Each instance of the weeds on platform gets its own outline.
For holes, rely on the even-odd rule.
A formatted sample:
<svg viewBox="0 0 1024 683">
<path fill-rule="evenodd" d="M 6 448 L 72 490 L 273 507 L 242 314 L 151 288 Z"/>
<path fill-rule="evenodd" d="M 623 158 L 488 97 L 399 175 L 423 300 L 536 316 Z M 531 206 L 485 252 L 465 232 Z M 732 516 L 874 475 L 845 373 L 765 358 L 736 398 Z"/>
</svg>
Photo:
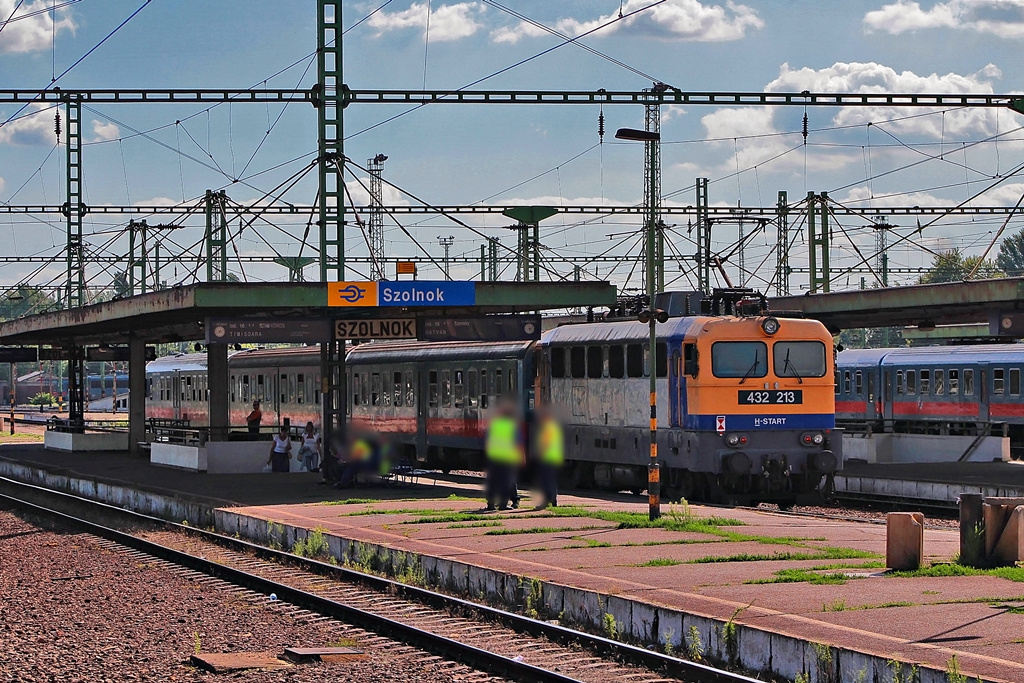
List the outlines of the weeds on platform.
<svg viewBox="0 0 1024 683">
<path fill-rule="evenodd" d="M 822 608 L 822 612 L 840 612 L 848 610 L 844 599 L 836 599 L 829 603 L 823 604 Z"/>
<path fill-rule="evenodd" d="M 709 556 L 693 559 L 686 562 L 690 564 L 733 562 L 811 560 L 872 558 L 880 557 L 877 553 L 841 547 L 828 547 L 809 552 L 779 552 L 768 554 L 741 553 L 727 556 Z"/>
<path fill-rule="evenodd" d="M 1024 567 L 1013 566 L 988 569 L 982 569 L 951 563 L 940 563 L 910 571 L 895 571 L 887 572 L 884 576 L 909 578 L 920 577 L 948 577 L 971 576 L 994 576 L 1017 582 L 1024 582 Z"/>
<path fill-rule="evenodd" d="M 468 528 L 491 527 L 498 527 L 502 526 L 502 522 L 497 520 L 487 520 L 483 521 L 464 523 L 458 523 L 450 524 L 445 528 L 452 529 Z"/>
<path fill-rule="evenodd" d="M 639 567 L 652 567 L 675 566 L 683 563 L 682 561 L 669 558 L 655 558 L 645 562 L 632 565 L 630 566 Z"/>
<path fill-rule="evenodd" d="M 687 648 L 688 658 L 692 661 L 698 662 L 703 661 L 705 651 L 702 640 L 701 635 L 697 626 L 690 626 L 687 642 Z"/>
<path fill-rule="evenodd" d="M 504 528 L 487 531 L 484 535 L 500 536 L 507 535 L 532 534 L 539 533 L 555 533 L 597 529 L 603 527 L 591 526 L 585 526 L 581 527 L 532 527 L 520 529 Z"/>
</svg>

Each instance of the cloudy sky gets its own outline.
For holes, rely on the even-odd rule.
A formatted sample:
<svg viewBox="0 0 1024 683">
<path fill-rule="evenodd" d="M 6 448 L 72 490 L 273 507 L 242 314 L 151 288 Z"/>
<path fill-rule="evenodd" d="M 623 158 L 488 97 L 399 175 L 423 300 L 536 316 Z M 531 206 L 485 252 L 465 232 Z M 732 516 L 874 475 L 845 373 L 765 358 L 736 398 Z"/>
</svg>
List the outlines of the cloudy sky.
<svg viewBox="0 0 1024 683">
<path fill-rule="evenodd" d="M 659 81 L 685 91 L 729 91 L 1013 94 L 1024 92 L 1024 0 L 892 2 L 675 0 L 470 0 L 344 2 L 344 80 L 352 89 L 423 89 L 526 90 L 639 90 Z M 803 108 L 684 106 L 661 109 L 664 204 L 693 205 L 695 177 L 708 177 L 713 205 L 770 206 L 784 189 L 793 204 L 814 190 L 850 207 L 953 205 L 1013 206 L 1024 192 L 1024 178 L 1010 175 L 1024 160 L 1024 116 L 1005 109 L 809 108 L 807 144 L 801 134 Z M 0 0 L 0 80 L 6 88 L 308 88 L 315 83 L 315 2 L 257 0 Z M 643 146 L 614 140 L 617 127 L 643 127 L 643 109 L 635 105 L 605 105 L 606 136 L 598 138 L 598 105 L 432 105 L 418 108 L 365 104 L 345 110 L 346 152 L 356 163 L 386 153 L 386 204 L 641 204 L 643 195 Z M 315 155 L 317 122 L 311 106 L 235 104 L 91 104 L 83 107 L 85 197 L 88 204 L 194 204 L 206 189 L 223 189 L 237 203 L 257 202 L 286 182 L 284 201 L 298 205 L 314 203 L 315 176 L 300 177 Z M 0 202 L 21 205 L 64 202 L 64 147 L 54 138 L 54 109 L 0 103 Z M 541 235 L 546 254 L 582 265 L 586 277 L 607 278 L 627 288 L 641 285 L 626 256 L 637 253 L 638 219 L 568 215 L 546 220 Z M 981 254 L 995 238 L 1003 218 L 941 219 L 891 253 L 890 267 L 912 269 L 928 265 L 935 251 L 955 247 Z M 439 237 L 453 236 L 452 255 L 478 256 L 481 234 L 437 215 L 387 220 L 387 255 L 440 257 Z M 66 235 L 59 217 L 0 214 L 2 255 L 23 257 L 61 254 Z M 270 219 L 244 228 L 231 251 L 245 256 L 310 255 L 300 244 L 307 222 Z M 726 269 L 732 279 L 763 289 L 774 268 L 774 226 L 749 237 L 741 273 L 738 252 L 730 255 Z M 873 253 L 874 235 L 865 218 L 845 218 L 833 237 L 833 268 L 838 273 Z M 128 249 L 121 217 L 90 214 L 85 221 L 90 253 L 122 257 Z M 60 268 L 20 262 L 0 264 L 0 283 L 60 281 Z M 201 214 L 165 237 L 165 253 L 191 247 L 201 236 Z M 507 220 L 468 215 L 465 223 L 512 246 Z M 282 267 L 233 263 L 232 270 L 251 281 L 287 278 Z M 686 217 L 674 217 L 670 254 L 693 254 Z M 715 249 L 724 255 L 734 251 L 739 225 L 715 226 Z M 666 266 L 674 288 L 690 286 L 690 263 L 684 260 Z M 917 217 L 896 218 L 892 242 L 917 229 Z M 361 231 L 348 229 L 349 255 L 368 254 Z M 862 273 L 837 275 L 834 288 L 859 287 Z M 98 287 L 109 283 L 114 272 L 92 267 L 89 279 Z M 349 180 L 354 203 L 364 205 L 368 194 L 360 180 Z M 191 281 L 190 266 L 160 274 L 169 281 Z M 795 238 L 793 265 L 806 263 L 804 238 Z M 455 265 L 454 278 L 474 278 L 478 265 Z M 789 284 L 798 292 L 808 277 L 797 272 Z M 366 265 L 354 263 L 350 279 L 366 276 Z M 908 271 L 892 276 L 898 283 L 917 279 Z M 437 267 L 424 267 L 421 278 L 439 277 Z M 1022 229 L 1024 221 L 1013 219 L 1004 234 Z M 623 257 L 618 265 L 596 255 Z"/>
</svg>

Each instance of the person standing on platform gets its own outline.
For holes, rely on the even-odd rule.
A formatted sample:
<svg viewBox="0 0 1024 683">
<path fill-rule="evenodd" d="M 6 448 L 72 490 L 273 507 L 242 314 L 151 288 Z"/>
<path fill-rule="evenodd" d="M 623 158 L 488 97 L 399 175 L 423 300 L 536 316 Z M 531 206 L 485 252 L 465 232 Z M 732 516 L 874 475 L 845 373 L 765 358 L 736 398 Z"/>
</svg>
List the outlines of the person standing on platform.
<svg viewBox="0 0 1024 683">
<path fill-rule="evenodd" d="M 256 399 L 253 403 L 253 409 L 246 418 L 246 422 L 249 434 L 259 434 L 262 418 L 262 412 L 260 408 L 260 402 Z"/>
<path fill-rule="evenodd" d="M 286 473 L 290 471 L 289 463 L 291 456 L 291 450 L 292 446 L 290 437 L 287 426 L 282 425 L 278 434 L 274 436 L 273 444 L 268 461 L 272 472 L 282 472 Z"/>
<path fill-rule="evenodd" d="M 317 433 L 313 422 L 309 421 L 306 425 L 302 438 L 302 442 L 298 454 L 308 472 L 315 472 L 319 470 L 320 462 L 322 454 L 321 449 L 321 441 L 320 437 Z"/>
<path fill-rule="evenodd" d="M 549 506 L 557 507 L 557 487 L 558 473 L 564 463 L 564 452 L 565 448 L 563 430 L 557 419 L 546 409 L 542 409 L 535 424 L 535 437 L 534 441 L 536 462 L 541 498 L 541 503 L 536 507 L 539 511 Z"/>
<path fill-rule="evenodd" d="M 488 466 L 485 493 L 487 510 L 506 510 L 517 469 L 523 461 L 524 450 L 521 424 L 512 405 L 507 404 L 500 407 L 497 415 L 492 419 L 487 431 L 485 450 Z"/>
</svg>

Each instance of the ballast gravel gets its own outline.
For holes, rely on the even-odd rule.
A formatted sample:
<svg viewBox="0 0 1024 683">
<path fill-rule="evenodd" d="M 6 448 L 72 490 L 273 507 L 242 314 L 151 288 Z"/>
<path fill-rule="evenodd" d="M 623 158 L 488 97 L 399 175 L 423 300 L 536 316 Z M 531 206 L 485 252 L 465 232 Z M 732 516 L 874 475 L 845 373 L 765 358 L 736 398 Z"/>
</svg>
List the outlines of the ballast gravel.
<svg viewBox="0 0 1024 683">
<path fill-rule="evenodd" d="M 285 605 L 201 583 L 120 549 L 103 547 L 94 536 L 54 528 L 0 509 L 0 682 L 102 683 L 128 681 L 324 681 L 341 682 L 386 681 L 459 681 L 431 664 L 416 665 L 426 655 L 390 643 L 374 646 L 344 638 L 336 623 L 302 623 L 286 613 Z M 247 671 L 215 676 L 189 664 L 193 652 L 281 652 L 285 646 L 322 647 L 339 644 L 365 648 L 369 658 L 360 662 L 302 664 L 280 671 Z"/>
</svg>

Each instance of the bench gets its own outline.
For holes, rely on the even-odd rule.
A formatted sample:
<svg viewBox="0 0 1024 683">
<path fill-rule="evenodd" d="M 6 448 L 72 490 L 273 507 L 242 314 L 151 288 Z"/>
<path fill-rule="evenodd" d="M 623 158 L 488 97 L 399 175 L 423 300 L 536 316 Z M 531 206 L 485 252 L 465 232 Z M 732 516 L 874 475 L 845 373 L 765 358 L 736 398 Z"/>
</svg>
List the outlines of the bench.
<svg viewBox="0 0 1024 683">
<path fill-rule="evenodd" d="M 187 440 L 185 436 L 182 432 L 190 428 L 190 420 L 185 419 L 159 418 L 151 417 L 147 419 L 147 429 L 154 437 L 172 443 L 183 443 Z"/>
</svg>

